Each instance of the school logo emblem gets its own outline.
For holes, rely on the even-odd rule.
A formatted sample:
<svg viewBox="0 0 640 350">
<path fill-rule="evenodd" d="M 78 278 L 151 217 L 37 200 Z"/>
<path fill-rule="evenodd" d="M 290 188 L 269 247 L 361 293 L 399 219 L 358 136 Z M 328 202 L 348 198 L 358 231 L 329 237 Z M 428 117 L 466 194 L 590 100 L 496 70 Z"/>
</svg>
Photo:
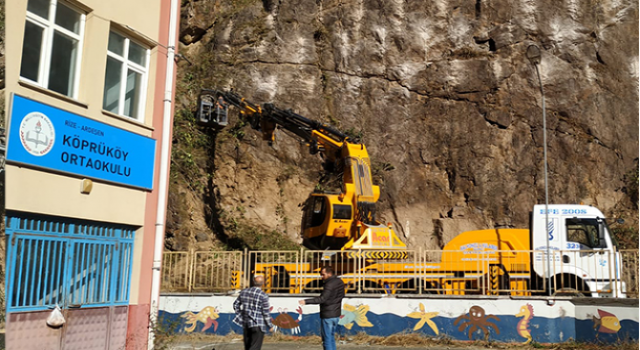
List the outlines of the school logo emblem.
<svg viewBox="0 0 640 350">
<path fill-rule="evenodd" d="M 22 120 L 19 131 L 21 143 L 26 151 L 35 156 L 43 156 L 50 152 L 54 144 L 55 138 L 55 129 L 50 119 L 45 115 L 39 112 L 31 112 Z"/>
</svg>

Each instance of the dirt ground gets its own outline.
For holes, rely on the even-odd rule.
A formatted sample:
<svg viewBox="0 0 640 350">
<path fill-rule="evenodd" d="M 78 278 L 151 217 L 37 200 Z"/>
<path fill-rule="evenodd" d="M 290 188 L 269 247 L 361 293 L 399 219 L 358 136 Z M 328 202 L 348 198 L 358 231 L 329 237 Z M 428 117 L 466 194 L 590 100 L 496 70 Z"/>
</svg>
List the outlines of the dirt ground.
<svg viewBox="0 0 640 350">
<path fill-rule="evenodd" d="M 624 343 L 608 345 L 602 344 L 593 344 L 569 342 L 560 344 L 541 344 L 537 343 L 525 344 L 504 343 L 481 341 L 468 342 L 460 341 L 454 341 L 444 338 L 439 339 L 423 337 L 415 334 L 397 335 L 386 337 L 375 337 L 362 334 L 363 335 L 348 336 L 338 340 L 336 345 L 340 349 L 347 349 L 366 348 L 366 350 L 398 350 L 407 348 L 414 349 L 453 350 L 519 349 L 526 350 L 538 349 L 563 350 L 639 350 L 639 343 Z M 185 350 L 189 349 L 200 350 L 240 350 L 244 349 L 241 335 L 234 334 L 225 336 L 176 336 L 158 339 L 156 349 Z M 262 350 L 322 350 L 320 336 L 297 337 L 278 334 L 266 337 Z"/>
<path fill-rule="evenodd" d="M 177 344 L 173 345 L 168 349 L 183 350 L 189 349 L 200 350 L 243 350 L 244 348 L 241 342 L 237 342 L 235 343 L 225 343 L 217 344 L 207 343 Z M 303 349 L 308 350 L 322 350 L 322 345 L 312 345 L 304 343 L 265 343 L 262 348 L 264 350 L 299 350 Z M 394 346 L 381 346 L 371 345 L 366 347 L 367 350 L 398 350 L 405 349 L 408 347 Z M 353 349 L 362 348 L 362 345 L 344 345 L 338 344 L 336 348 L 343 349 Z M 454 348 L 441 346 L 439 347 L 435 347 L 429 346 L 428 348 L 432 350 L 445 350 L 456 349 Z M 484 348 L 467 347 L 463 349 L 469 350 L 484 349 Z M 424 347 L 409 347 L 415 349 L 427 348 L 423 346 Z"/>
</svg>

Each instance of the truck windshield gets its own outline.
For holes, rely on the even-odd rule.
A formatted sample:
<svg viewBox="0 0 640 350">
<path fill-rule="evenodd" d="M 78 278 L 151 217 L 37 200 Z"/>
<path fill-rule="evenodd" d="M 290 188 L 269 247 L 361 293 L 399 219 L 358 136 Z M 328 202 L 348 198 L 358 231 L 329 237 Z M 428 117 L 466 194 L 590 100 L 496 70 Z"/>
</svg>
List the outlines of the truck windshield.
<svg viewBox="0 0 640 350">
<path fill-rule="evenodd" d="M 585 246 L 589 248 L 606 248 L 606 242 L 604 239 L 600 240 L 599 229 L 599 224 L 597 219 L 584 219 L 572 218 L 566 220 L 567 236 L 567 241 L 579 243 L 581 246 Z"/>
</svg>

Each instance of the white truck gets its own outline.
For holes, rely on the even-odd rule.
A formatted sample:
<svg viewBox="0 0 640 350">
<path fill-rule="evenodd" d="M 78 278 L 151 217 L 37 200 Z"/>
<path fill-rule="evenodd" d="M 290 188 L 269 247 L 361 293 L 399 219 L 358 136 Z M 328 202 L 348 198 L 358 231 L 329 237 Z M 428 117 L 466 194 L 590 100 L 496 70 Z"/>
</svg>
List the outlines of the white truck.
<svg viewBox="0 0 640 350">
<path fill-rule="evenodd" d="M 550 279 L 553 294 L 585 295 L 595 297 L 617 297 L 622 298 L 626 296 L 626 284 L 621 281 L 622 271 L 622 259 L 615 239 L 612 235 L 601 211 L 594 207 L 585 205 L 548 205 L 548 215 L 544 205 L 535 205 L 532 214 L 532 230 L 531 234 L 533 254 L 533 268 L 536 275 L 540 278 Z M 544 231 L 547 226 L 548 234 Z"/>
</svg>

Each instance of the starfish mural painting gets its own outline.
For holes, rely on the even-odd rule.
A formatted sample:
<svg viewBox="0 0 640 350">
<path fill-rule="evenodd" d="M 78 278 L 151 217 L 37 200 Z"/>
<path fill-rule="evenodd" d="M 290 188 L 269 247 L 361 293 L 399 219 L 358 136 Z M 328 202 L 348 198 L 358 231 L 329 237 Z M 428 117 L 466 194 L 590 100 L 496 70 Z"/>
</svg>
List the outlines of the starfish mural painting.
<svg viewBox="0 0 640 350">
<path fill-rule="evenodd" d="M 415 331 L 421 329 L 426 323 L 434 331 L 437 336 L 439 333 L 438 329 L 435 323 L 430 319 L 438 315 L 438 312 L 426 312 L 425 307 L 421 302 L 419 305 L 419 312 L 417 311 L 409 313 L 407 316 L 408 317 L 416 319 L 420 319 L 419 320 L 413 329 Z"/>
</svg>

